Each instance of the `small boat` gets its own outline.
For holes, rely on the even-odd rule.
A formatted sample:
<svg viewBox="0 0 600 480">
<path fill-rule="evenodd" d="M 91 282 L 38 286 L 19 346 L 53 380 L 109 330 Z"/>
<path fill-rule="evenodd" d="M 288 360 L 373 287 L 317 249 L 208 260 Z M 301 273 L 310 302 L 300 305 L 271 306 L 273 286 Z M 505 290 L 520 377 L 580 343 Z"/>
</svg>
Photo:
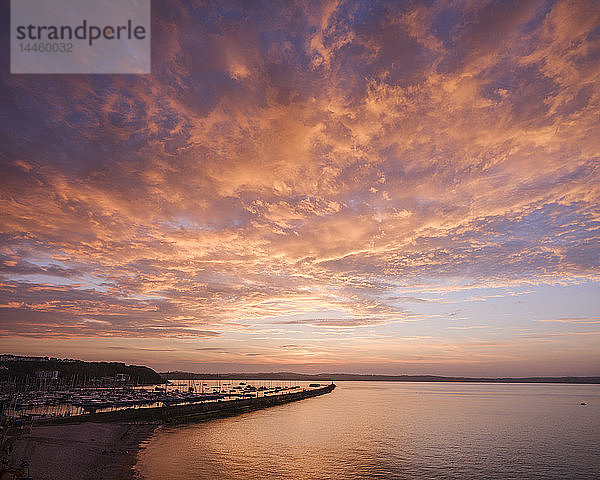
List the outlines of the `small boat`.
<svg viewBox="0 0 600 480">
<path fill-rule="evenodd" d="M 584 402 L 582 402 L 581 401 L 580 405 L 584 406 L 588 404 Z"/>
</svg>

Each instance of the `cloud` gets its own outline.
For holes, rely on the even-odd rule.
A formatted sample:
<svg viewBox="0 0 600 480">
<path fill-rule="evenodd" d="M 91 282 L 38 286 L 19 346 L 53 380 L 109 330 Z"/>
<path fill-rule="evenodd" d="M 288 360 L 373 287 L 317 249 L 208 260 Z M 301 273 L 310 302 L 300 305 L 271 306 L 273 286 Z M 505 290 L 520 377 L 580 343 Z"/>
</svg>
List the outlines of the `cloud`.
<svg viewBox="0 0 600 480">
<path fill-rule="evenodd" d="M 45 336 L 210 337 L 264 325 L 309 325 L 316 328 L 382 326 L 407 318 L 414 311 L 435 302 L 406 295 L 411 288 L 447 292 L 473 285 L 598 281 L 600 264 L 598 233 L 600 215 L 598 109 L 600 101 L 598 11 L 587 2 L 512 2 L 510 7 L 493 2 L 437 2 L 431 5 L 380 1 L 368 5 L 363 2 L 288 2 L 273 6 L 228 3 L 192 7 L 183 1 L 153 6 L 153 74 L 149 76 L 12 76 L 2 69 L 0 107 L 9 117 L 2 130 L 1 254 L 3 335 Z"/>
<path fill-rule="evenodd" d="M 376 325 L 386 323 L 385 319 L 375 318 L 313 318 L 311 319 L 301 319 L 282 321 L 277 321 L 272 323 L 287 325 L 306 325 L 328 327 L 355 327 Z"/>
<path fill-rule="evenodd" d="M 544 319 L 536 320 L 537 322 L 550 323 L 557 323 L 580 324 L 600 324 L 600 317 L 596 316 L 594 317 L 572 318 L 566 318 Z"/>
<path fill-rule="evenodd" d="M 38 285 L 13 282 L 0 285 L 0 289 L 4 303 L 0 304 L 0 315 L 2 322 L 0 329 L 0 336 L 22 335 L 35 337 L 70 336 L 95 336 L 102 337 L 119 336 L 148 338 L 169 336 L 178 337 L 211 337 L 221 335 L 217 331 L 198 329 L 198 322 L 180 317 L 178 307 L 167 301 L 158 299 L 143 301 L 109 293 L 70 286 Z"/>
<path fill-rule="evenodd" d="M 461 330 L 482 329 L 489 328 L 489 326 L 487 325 L 471 325 L 469 326 L 449 326 L 446 328 L 450 329 Z"/>
</svg>

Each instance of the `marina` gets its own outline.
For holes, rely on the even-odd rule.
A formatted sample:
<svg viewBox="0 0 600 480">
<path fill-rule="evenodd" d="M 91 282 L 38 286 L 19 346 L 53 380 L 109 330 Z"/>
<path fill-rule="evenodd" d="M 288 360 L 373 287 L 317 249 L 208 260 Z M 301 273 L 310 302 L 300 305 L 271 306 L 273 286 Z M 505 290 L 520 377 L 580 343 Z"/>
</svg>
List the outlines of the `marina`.
<svg viewBox="0 0 600 480">
<path fill-rule="evenodd" d="M 65 390 L 27 391 L 1 395 L 0 400 L 1 410 L 0 425 L 11 423 L 17 424 L 30 422 L 73 419 L 84 420 L 91 416 L 96 417 L 100 414 L 126 410 L 161 409 L 177 406 L 227 402 L 238 400 L 264 398 L 313 391 L 326 386 L 319 384 L 302 385 L 277 382 L 266 385 L 262 382 L 248 382 L 210 383 L 191 380 L 187 382 L 178 381 L 149 386 L 126 386 L 79 388 Z"/>
<path fill-rule="evenodd" d="M 5 384 L 10 392 L 1 396 L 0 443 L 3 458 L 0 475 L 15 473 L 25 478 L 45 478 L 78 479 L 93 472 L 97 478 L 128 478 L 140 446 L 160 425 L 201 422 L 213 419 L 234 416 L 249 412 L 330 393 L 335 389 L 335 383 L 328 384 L 251 381 L 209 382 L 190 380 L 186 382 L 176 381 L 144 386 L 124 385 L 109 387 L 84 387 L 65 389 L 31 389 L 15 392 L 16 384 Z M 72 452 L 84 449 L 86 453 L 78 462 L 76 467 L 65 469 L 65 465 L 72 465 Z M 30 477 L 30 464 L 34 474 Z"/>
</svg>

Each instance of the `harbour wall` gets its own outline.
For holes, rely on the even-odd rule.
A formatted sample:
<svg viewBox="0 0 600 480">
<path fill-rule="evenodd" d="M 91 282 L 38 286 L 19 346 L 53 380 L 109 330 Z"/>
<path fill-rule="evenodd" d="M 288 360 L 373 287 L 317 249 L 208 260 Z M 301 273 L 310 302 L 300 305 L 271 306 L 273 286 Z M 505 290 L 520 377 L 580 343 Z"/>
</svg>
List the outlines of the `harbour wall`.
<svg viewBox="0 0 600 480">
<path fill-rule="evenodd" d="M 182 423 L 194 421 L 203 421 L 211 419 L 238 415 L 250 411 L 301 400 L 329 393 L 336 387 L 333 383 L 323 387 L 289 393 L 223 401 L 213 401 L 200 403 L 146 408 L 132 408 L 107 412 L 99 412 L 88 414 L 37 420 L 35 424 L 56 424 L 86 422 L 148 422 L 171 423 Z"/>
</svg>

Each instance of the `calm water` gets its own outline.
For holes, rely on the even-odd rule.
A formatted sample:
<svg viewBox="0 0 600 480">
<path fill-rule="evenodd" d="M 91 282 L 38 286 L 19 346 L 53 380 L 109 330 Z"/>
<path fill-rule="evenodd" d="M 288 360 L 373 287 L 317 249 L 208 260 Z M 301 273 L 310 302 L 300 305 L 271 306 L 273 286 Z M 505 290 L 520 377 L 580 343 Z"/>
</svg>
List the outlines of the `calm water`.
<svg viewBox="0 0 600 480">
<path fill-rule="evenodd" d="M 235 417 L 198 424 L 164 428 L 159 430 L 140 454 L 137 469 L 146 480 L 171 479 L 377 479 L 439 478 L 556 479 L 600 478 L 600 386 L 561 385 L 551 384 L 534 385 L 429 383 L 340 382 L 336 390 L 330 394 Z"/>
</svg>

